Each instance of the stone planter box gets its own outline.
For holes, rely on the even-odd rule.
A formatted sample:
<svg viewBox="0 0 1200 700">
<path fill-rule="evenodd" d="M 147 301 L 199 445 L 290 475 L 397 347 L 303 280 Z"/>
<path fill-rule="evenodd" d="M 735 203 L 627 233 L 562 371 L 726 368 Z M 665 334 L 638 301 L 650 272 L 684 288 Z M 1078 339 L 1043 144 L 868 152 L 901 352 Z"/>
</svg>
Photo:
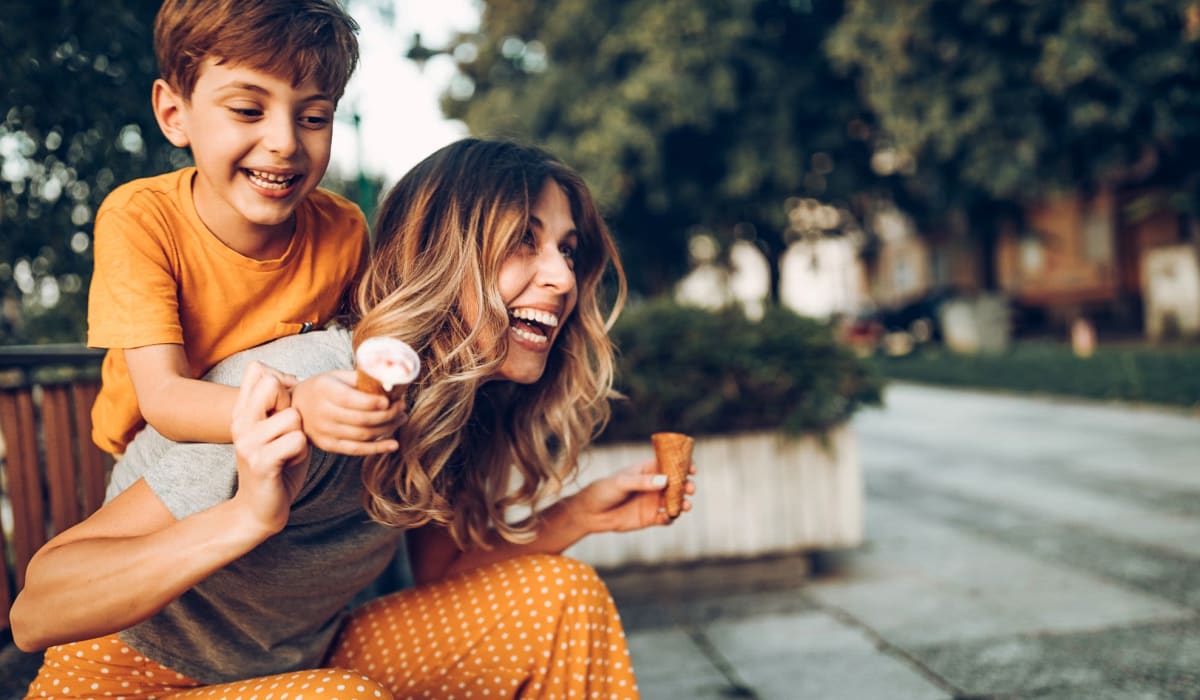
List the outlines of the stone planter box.
<svg viewBox="0 0 1200 700">
<path fill-rule="evenodd" d="M 608 533 L 589 536 L 565 553 L 601 568 L 641 563 L 656 564 L 719 558 L 742 558 L 767 554 L 846 549 L 861 545 L 863 533 L 863 491 L 861 471 L 852 426 L 845 424 L 829 432 L 824 442 L 816 436 L 789 438 L 773 431 L 697 438 L 693 458 L 697 471 L 693 509 L 671 525 L 629 533 Z M 581 484 L 651 457 L 652 449 L 648 440 L 644 443 L 593 446 L 581 463 Z"/>
</svg>

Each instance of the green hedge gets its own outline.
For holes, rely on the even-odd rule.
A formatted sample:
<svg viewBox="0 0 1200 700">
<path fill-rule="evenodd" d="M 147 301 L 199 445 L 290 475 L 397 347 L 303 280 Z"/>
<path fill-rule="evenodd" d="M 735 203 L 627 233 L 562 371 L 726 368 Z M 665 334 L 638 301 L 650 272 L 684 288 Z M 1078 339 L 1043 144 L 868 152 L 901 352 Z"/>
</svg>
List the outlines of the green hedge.
<svg viewBox="0 0 1200 700">
<path fill-rule="evenodd" d="M 613 420 L 601 437 L 602 441 L 639 440 L 658 430 L 680 431 L 695 435 L 716 434 L 755 429 L 780 429 L 793 434 L 822 431 L 844 421 L 861 407 L 881 403 L 882 378 L 872 363 L 861 359 L 835 341 L 830 325 L 778 308 L 769 309 L 761 321 L 751 322 L 738 310 L 713 311 L 679 306 L 665 300 L 630 306 L 612 331 L 619 350 L 617 387 L 628 399 L 615 402 Z"/>
<path fill-rule="evenodd" d="M 1016 344 L 1010 352 L 994 355 L 964 356 L 938 350 L 927 350 L 910 356 L 880 359 L 880 366 L 887 378 L 963 387 L 988 388 L 1099 399 L 1145 402 L 1191 407 L 1200 406 L 1200 347 L 1100 346 L 1090 358 L 1077 358 L 1066 344 L 1027 341 Z"/>
</svg>

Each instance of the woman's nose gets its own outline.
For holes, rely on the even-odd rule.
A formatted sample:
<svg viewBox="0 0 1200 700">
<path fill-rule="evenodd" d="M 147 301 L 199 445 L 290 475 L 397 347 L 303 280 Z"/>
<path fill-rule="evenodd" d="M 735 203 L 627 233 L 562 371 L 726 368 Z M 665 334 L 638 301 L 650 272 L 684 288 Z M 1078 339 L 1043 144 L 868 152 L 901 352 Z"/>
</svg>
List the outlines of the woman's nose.
<svg viewBox="0 0 1200 700">
<path fill-rule="evenodd" d="M 538 270 L 540 281 L 543 285 L 556 288 L 563 292 L 571 291 L 575 284 L 575 274 L 570 261 L 556 245 L 553 249 L 548 249 L 540 255 L 539 266 Z"/>
</svg>

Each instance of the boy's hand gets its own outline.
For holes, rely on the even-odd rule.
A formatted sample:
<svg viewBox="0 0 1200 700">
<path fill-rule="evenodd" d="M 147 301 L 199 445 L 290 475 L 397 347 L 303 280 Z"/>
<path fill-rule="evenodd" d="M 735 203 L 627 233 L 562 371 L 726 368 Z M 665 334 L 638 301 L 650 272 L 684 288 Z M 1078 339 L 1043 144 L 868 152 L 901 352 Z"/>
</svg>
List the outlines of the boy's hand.
<svg viewBox="0 0 1200 700">
<path fill-rule="evenodd" d="M 253 362 L 247 367 L 235 406 L 231 426 L 238 467 L 238 487 L 235 499 L 248 505 L 250 518 L 268 534 L 280 531 L 287 524 L 291 505 L 304 481 L 309 450 L 301 425 L 300 414 L 291 406 L 286 378 L 257 362 Z"/>
<path fill-rule="evenodd" d="M 403 402 L 390 403 L 386 397 L 361 391 L 354 387 L 355 373 L 351 370 L 341 370 L 317 375 L 300 382 L 292 389 L 292 404 L 301 414 L 304 432 L 315 446 L 328 452 L 359 456 L 387 453 L 399 449 L 399 442 L 392 437 L 396 430 L 408 420 Z"/>
</svg>

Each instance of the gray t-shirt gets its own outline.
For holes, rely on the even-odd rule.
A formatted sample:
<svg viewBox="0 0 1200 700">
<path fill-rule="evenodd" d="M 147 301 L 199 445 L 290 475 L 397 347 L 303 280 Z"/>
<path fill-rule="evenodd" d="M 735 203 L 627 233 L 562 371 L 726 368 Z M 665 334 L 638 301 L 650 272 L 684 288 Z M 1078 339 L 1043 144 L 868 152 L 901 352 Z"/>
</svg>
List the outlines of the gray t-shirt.
<svg viewBox="0 0 1200 700">
<path fill-rule="evenodd" d="M 284 530 L 195 586 L 150 619 L 119 634 L 123 640 L 146 657 L 207 685 L 319 666 L 322 662 L 355 594 L 372 582 L 386 567 L 403 541 L 403 531 L 373 523 L 364 511 L 360 459 L 325 452 L 312 447 L 309 470 Z M 183 519 L 233 497 L 238 483 L 233 446 L 171 442 L 147 426 L 133 441 L 114 469 L 107 495 L 109 500 L 142 477 L 175 517 Z M 302 378 L 353 365 L 349 332 L 339 329 L 290 336 L 234 355 L 212 369 L 205 379 L 238 386 L 251 359 Z"/>
</svg>

